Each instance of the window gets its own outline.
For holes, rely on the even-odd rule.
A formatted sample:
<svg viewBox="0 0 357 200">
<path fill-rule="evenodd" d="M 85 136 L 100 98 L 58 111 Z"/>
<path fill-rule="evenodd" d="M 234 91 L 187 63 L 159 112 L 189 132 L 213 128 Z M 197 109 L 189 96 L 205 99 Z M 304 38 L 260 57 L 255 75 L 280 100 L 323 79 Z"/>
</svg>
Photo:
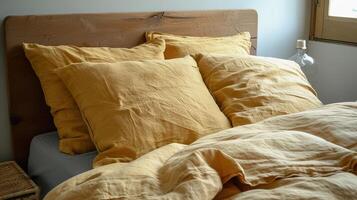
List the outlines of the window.
<svg viewBox="0 0 357 200">
<path fill-rule="evenodd" d="M 328 15 L 334 17 L 353 18 L 357 19 L 357 1 L 355 0 L 330 0 L 329 2 L 329 6 Z"/>
<path fill-rule="evenodd" d="M 311 35 L 312 39 L 317 39 L 337 41 L 353 43 L 357 44 L 357 0 L 313 0 Z"/>
</svg>

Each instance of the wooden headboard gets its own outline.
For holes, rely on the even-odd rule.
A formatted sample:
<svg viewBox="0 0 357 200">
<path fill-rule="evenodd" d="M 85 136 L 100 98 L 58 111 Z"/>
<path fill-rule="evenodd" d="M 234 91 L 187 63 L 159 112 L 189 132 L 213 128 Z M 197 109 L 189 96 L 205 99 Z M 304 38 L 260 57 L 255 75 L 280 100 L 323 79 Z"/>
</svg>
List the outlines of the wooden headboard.
<svg viewBox="0 0 357 200">
<path fill-rule="evenodd" d="M 152 30 L 182 35 L 203 36 L 224 36 L 246 31 L 251 33 L 253 46 L 252 55 L 256 53 L 258 18 L 255 10 L 221 10 L 219 11 L 162 12 L 137 13 L 80 14 L 31 16 L 8 16 L 5 21 L 5 38 L 10 111 L 10 116 L 14 158 L 22 167 L 26 169 L 30 143 L 33 137 L 39 134 L 55 130 L 49 110 L 45 103 L 40 83 L 25 56 L 21 45 L 24 41 L 49 45 L 56 45 L 69 44 L 82 46 L 132 47 L 144 42 L 144 32 Z"/>
</svg>

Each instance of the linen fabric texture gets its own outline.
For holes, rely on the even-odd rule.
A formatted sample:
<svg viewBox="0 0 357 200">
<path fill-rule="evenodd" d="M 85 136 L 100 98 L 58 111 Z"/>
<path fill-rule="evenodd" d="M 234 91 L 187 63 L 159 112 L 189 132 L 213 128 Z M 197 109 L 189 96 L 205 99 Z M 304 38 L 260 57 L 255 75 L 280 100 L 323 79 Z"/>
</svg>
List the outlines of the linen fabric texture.
<svg viewBox="0 0 357 200">
<path fill-rule="evenodd" d="M 318 107 L 322 105 L 315 92 L 298 65 L 294 62 L 282 59 L 252 56 L 226 56 L 209 54 L 211 55 L 200 55 L 198 59 L 199 68 L 205 83 L 221 109 L 230 120 L 233 126 L 255 123 L 274 116 L 298 112 Z"/>
<path fill-rule="evenodd" d="M 200 53 L 210 53 L 230 55 L 249 55 L 251 46 L 251 37 L 249 32 L 242 32 L 235 35 L 230 36 L 218 37 L 206 37 L 184 36 L 176 35 L 165 33 L 151 31 L 146 33 L 146 38 L 148 42 L 154 39 L 164 39 L 166 43 L 165 56 L 166 60 L 167 59 L 182 57 L 188 55 L 195 56 Z"/>
<path fill-rule="evenodd" d="M 357 133 L 357 102 L 327 105 L 314 109 L 297 113 L 273 117 L 254 124 L 236 127 L 218 132 L 199 139 L 190 145 L 178 144 L 169 144 L 153 151 L 129 163 L 116 163 L 94 169 L 72 178 L 59 185 L 47 195 L 45 199 L 73 200 L 82 199 L 184 199 L 192 200 L 225 199 L 247 200 L 254 199 L 286 199 L 290 200 L 309 199 L 327 200 L 346 199 L 354 199 L 357 195 Z"/>
<path fill-rule="evenodd" d="M 94 159 L 94 167 L 115 162 L 126 162 L 131 161 L 159 147 L 172 143 L 189 144 L 201 137 L 231 127 L 230 122 L 218 107 L 203 81 L 196 63 L 192 57 L 187 57 L 162 61 L 156 60 L 131 61 L 112 63 L 83 63 L 73 64 L 64 68 L 60 68 L 56 71 L 74 97 L 89 128 L 94 142 L 100 154 Z"/>
<path fill-rule="evenodd" d="M 91 47 L 80 47 L 63 45 L 57 46 L 46 46 L 38 44 L 28 43 L 24 43 L 23 46 L 26 56 L 30 62 L 36 74 L 40 80 L 47 105 L 51 108 L 51 113 L 60 138 L 59 145 L 60 151 L 69 154 L 78 154 L 93 151 L 95 147 L 92 142 L 86 126 L 82 119 L 81 114 L 72 96 L 53 70 L 64 67 L 69 64 L 81 62 L 112 62 L 142 59 L 164 59 L 165 42 L 159 39 L 153 40 L 148 43 L 140 45 L 130 49 L 126 48 Z"/>
</svg>

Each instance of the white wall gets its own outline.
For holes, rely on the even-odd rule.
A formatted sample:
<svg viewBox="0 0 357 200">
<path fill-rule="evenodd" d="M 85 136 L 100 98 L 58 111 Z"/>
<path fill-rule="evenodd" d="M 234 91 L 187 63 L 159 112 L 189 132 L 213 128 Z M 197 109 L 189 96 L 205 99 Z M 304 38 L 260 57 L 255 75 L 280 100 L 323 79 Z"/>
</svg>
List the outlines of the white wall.
<svg viewBox="0 0 357 200">
<path fill-rule="evenodd" d="M 309 41 L 309 54 L 316 59 L 316 63 L 312 69 L 306 69 L 305 71 L 311 83 L 317 91 L 320 99 L 325 103 L 329 103 L 349 101 L 357 101 L 357 46 L 352 46 L 313 41 Z"/>
<path fill-rule="evenodd" d="M 188 1 L 168 0 L 102 0 L 101 1 L 95 0 L 0 0 L 0 21 L 3 22 L 4 17 L 11 15 L 48 14 L 65 13 L 114 12 L 156 11 L 185 10 L 233 9 L 250 8 L 257 10 L 259 16 L 258 55 L 286 58 L 294 53 L 294 41 L 298 38 L 306 37 L 307 33 L 306 22 L 308 21 L 310 0 L 227 0 L 223 1 L 219 0 L 192 0 Z M 11 159 L 11 141 L 9 132 L 8 112 L 7 108 L 6 83 L 3 42 L 1 38 L 0 43 L 0 161 L 3 160 Z M 3 39 L 3 33 L 1 30 L 0 35 Z"/>
</svg>

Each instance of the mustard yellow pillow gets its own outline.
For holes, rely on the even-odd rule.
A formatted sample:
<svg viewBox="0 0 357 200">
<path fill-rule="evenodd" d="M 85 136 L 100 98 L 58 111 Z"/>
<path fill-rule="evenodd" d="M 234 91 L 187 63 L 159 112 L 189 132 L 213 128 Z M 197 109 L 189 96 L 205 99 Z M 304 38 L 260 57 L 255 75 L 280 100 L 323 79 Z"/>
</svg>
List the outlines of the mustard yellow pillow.
<svg viewBox="0 0 357 200">
<path fill-rule="evenodd" d="M 125 162 L 130 161 L 158 147 L 171 143 L 181 143 L 188 144 L 200 137 L 224 129 L 231 127 L 230 122 L 218 107 L 203 81 L 194 58 L 188 57 L 162 61 L 158 60 L 134 61 L 111 63 L 84 63 L 74 64 L 56 71 L 74 97 L 91 132 L 93 141 L 100 152 L 94 162 L 95 166 L 116 162 Z"/>
<path fill-rule="evenodd" d="M 55 69 L 63 67 L 69 64 L 87 61 L 90 62 L 113 62 L 129 60 L 146 59 L 164 59 L 163 52 L 165 48 L 165 44 L 163 40 L 154 40 L 148 43 L 130 49 L 122 48 L 93 47 L 58 46 L 45 46 L 37 44 L 31 44 L 27 43 L 23 44 L 26 56 L 30 61 L 35 72 L 39 78 L 45 96 L 46 102 L 50 107 L 59 136 L 60 140 L 59 144 L 59 148 L 62 152 L 70 154 L 84 153 L 95 149 L 90 137 L 86 126 L 82 119 L 78 108 L 73 98 L 57 75 L 54 72 Z"/>
<path fill-rule="evenodd" d="M 231 56 L 209 55 L 201 55 L 198 59 L 198 64 L 205 83 L 214 97 L 217 103 L 225 114 L 231 121 L 234 126 L 254 123 L 270 117 L 280 115 L 302 111 L 323 105 L 316 96 L 316 93 L 308 81 L 298 65 L 294 62 L 280 59 L 251 56 Z"/>
<path fill-rule="evenodd" d="M 155 32 L 147 32 L 146 35 L 147 42 L 157 38 L 164 39 L 166 42 L 165 58 L 168 59 L 182 57 L 187 55 L 191 55 L 195 56 L 196 54 L 203 53 L 207 54 L 212 53 L 220 54 L 245 55 L 249 55 L 250 53 L 251 44 L 250 40 L 251 38 L 249 32 L 243 32 L 232 36 L 220 37 L 204 37 L 182 36 L 169 34 L 165 33 Z"/>
</svg>

